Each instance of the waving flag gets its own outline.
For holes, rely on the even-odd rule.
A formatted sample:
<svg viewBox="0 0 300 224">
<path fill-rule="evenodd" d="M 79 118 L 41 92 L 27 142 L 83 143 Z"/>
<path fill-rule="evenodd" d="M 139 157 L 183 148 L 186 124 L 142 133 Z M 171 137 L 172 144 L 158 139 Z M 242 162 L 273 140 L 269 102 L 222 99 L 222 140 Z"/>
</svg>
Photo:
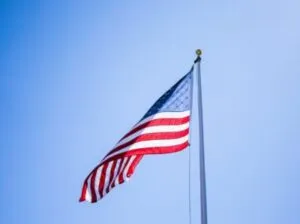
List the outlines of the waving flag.
<svg viewBox="0 0 300 224">
<path fill-rule="evenodd" d="M 83 186 L 80 201 L 96 202 L 102 198 L 116 186 L 128 180 L 134 172 L 136 167 L 144 155 L 155 154 L 161 154 L 177 152 L 186 148 L 189 144 L 189 127 L 192 98 L 192 77 L 193 67 L 188 74 L 183 77 L 163 95 L 158 99 L 155 103 L 142 118 L 115 146 L 103 159 L 99 165 L 92 170 L 85 180 Z"/>
</svg>

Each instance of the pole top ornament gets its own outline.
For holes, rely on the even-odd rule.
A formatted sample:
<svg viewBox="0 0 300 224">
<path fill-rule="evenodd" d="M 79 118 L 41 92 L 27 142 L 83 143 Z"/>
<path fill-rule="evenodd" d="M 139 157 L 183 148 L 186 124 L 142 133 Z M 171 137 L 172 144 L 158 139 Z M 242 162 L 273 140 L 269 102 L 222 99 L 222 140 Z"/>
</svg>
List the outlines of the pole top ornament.
<svg viewBox="0 0 300 224">
<path fill-rule="evenodd" d="M 196 50 L 196 54 L 199 58 L 202 54 L 202 51 L 199 49 Z"/>
</svg>

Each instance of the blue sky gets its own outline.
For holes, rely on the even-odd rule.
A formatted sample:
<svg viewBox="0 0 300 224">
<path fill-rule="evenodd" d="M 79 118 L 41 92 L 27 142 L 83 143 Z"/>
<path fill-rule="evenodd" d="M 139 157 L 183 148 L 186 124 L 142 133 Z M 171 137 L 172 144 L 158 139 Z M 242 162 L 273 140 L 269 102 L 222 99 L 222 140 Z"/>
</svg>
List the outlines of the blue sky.
<svg viewBox="0 0 300 224">
<path fill-rule="evenodd" d="M 135 122 L 139 120 L 156 99 L 191 68 L 197 47 L 203 49 L 202 73 L 207 182 L 208 218 L 210 224 L 217 223 L 229 224 L 278 223 L 300 224 L 299 140 L 300 78 L 299 55 L 300 47 L 299 10 L 300 4 L 298 0 L 208 1 L 130 1 L 19 1 L 1 1 L 0 38 L 0 194 L 0 223 L 75 223 L 168 223 L 188 223 L 188 151 L 170 155 L 145 157 L 130 182 L 118 187 L 97 204 L 78 203 L 83 180 L 89 172 L 115 143 Z M 192 126 L 192 213 L 193 223 L 199 223 L 199 199 L 197 117 Z"/>
</svg>

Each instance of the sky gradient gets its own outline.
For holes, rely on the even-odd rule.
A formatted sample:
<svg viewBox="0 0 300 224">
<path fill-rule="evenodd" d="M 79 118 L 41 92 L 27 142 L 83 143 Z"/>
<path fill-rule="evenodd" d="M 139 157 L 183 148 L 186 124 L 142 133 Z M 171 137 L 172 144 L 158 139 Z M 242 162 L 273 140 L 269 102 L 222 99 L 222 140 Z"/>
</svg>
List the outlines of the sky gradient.
<svg viewBox="0 0 300 224">
<path fill-rule="evenodd" d="M 300 61 L 299 57 L 300 45 L 299 10 L 300 4 L 299 0 L 207 1 L 113 1 L 5 1 L 0 2 L 0 185 L 0 223 L 16 224 L 21 223 L 35 224 L 70 223 L 115 223 L 146 224 L 161 223 L 188 224 L 188 151 L 162 156 L 146 156 L 137 168 L 130 182 L 116 188 L 100 202 L 93 204 L 78 202 L 83 181 L 90 171 L 114 145 L 163 93 L 189 71 L 195 58 L 195 49 L 203 49 L 202 72 L 205 149 L 206 154 L 208 217 L 209 224 L 267 224 L 300 224 L 299 138 L 300 128 Z M 192 126 L 192 223 L 199 223 L 199 188 L 197 119 L 195 115 Z"/>
</svg>

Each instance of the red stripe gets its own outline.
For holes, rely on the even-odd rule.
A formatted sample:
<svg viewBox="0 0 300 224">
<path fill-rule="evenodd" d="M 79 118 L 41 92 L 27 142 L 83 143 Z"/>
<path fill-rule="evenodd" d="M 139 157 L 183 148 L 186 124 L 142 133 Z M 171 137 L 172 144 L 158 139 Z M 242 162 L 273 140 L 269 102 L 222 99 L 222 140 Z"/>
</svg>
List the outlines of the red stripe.
<svg viewBox="0 0 300 224">
<path fill-rule="evenodd" d="M 128 170 L 127 175 L 128 178 L 131 177 L 132 173 L 133 174 L 136 167 L 140 161 L 143 157 L 143 155 L 137 155 L 136 157 L 131 164 Z"/>
<path fill-rule="evenodd" d="M 81 202 L 86 200 L 86 196 L 85 198 L 86 194 L 87 188 L 87 180 L 89 176 L 85 179 L 84 184 L 82 190 L 81 196 L 79 200 Z"/>
<path fill-rule="evenodd" d="M 101 173 L 100 181 L 98 189 L 100 196 L 101 199 L 103 197 L 103 193 L 105 181 L 107 167 L 109 162 L 105 163 L 104 162 L 103 167 Z"/>
<path fill-rule="evenodd" d="M 139 155 L 162 154 L 177 152 L 182 150 L 189 146 L 189 145 L 188 141 L 178 145 L 161 147 L 153 147 L 141 148 L 124 152 L 111 157 L 107 159 L 108 160 L 101 162 L 104 164 L 110 162 L 110 161 L 115 160 L 129 156 L 135 155 Z"/>
<path fill-rule="evenodd" d="M 121 159 L 121 161 L 118 168 L 117 174 L 112 184 L 112 188 L 114 188 L 116 183 L 116 179 L 117 179 L 120 173 L 120 171 L 124 161 L 124 159 Z"/>
<path fill-rule="evenodd" d="M 185 130 L 177 132 L 169 132 L 153 133 L 143 134 L 115 148 L 109 152 L 105 158 L 106 158 L 110 155 L 128 146 L 138 142 L 150 140 L 160 140 L 171 139 L 175 139 L 180 138 L 186 136 L 189 132 L 189 128 L 185 129 Z"/>
<path fill-rule="evenodd" d="M 188 141 L 185 142 L 179 145 L 164 147 L 153 147 L 138 149 L 127 152 L 125 152 L 125 156 L 132 155 L 136 155 L 157 154 L 161 154 L 172 153 L 180 151 L 184 149 L 189 146 L 189 145 Z"/>
<path fill-rule="evenodd" d="M 117 160 L 113 161 L 113 162 L 110 172 L 109 183 L 107 185 L 106 189 L 106 193 L 110 192 L 109 191 L 109 188 L 114 178 L 116 164 L 117 162 Z"/>
<path fill-rule="evenodd" d="M 134 128 L 121 139 L 120 141 L 138 131 L 146 127 L 154 126 L 167 125 L 178 125 L 183 124 L 189 122 L 190 118 L 190 116 L 187 116 L 183 118 L 162 118 L 150 120 L 150 121 L 138 126 Z"/>
<path fill-rule="evenodd" d="M 96 169 L 92 174 L 90 183 L 90 187 L 91 191 L 90 190 L 91 194 L 91 202 L 93 203 L 97 201 L 97 199 L 95 191 L 95 179 L 97 171 Z"/>
<path fill-rule="evenodd" d="M 127 157 L 127 161 L 125 162 L 124 166 L 121 171 L 119 175 L 119 184 L 123 183 L 124 181 L 123 174 L 126 167 L 129 162 L 129 161 L 131 157 Z"/>
</svg>

